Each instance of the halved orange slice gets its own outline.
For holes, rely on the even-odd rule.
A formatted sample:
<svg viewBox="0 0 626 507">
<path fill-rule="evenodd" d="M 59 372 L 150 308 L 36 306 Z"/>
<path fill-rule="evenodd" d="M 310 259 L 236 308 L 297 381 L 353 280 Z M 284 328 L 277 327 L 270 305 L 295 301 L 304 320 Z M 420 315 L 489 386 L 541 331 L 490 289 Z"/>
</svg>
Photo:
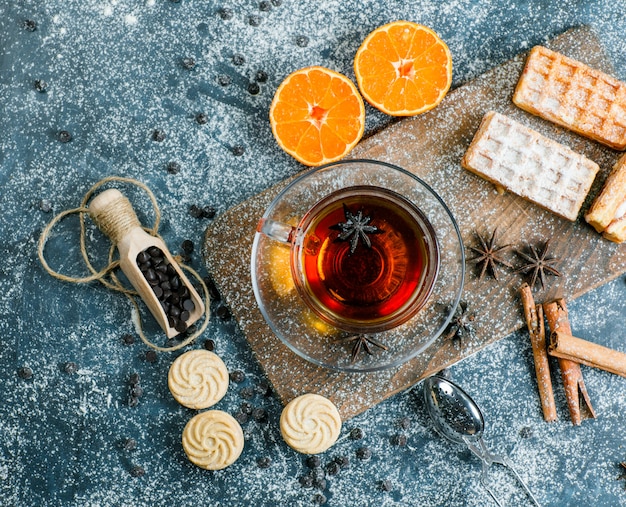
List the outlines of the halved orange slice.
<svg viewBox="0 0 626 507">
<path fill-rule="evenodd" d="M 440 103 L 450 88 L 452 77 L 452 61 L 449 49 L 433 30 L 422 25 L 406 21 L 397 21 L 382 26 L 373 31 L 364 41 L 355 56 L 354 68 L 358 85 L 363 96 L 370 104 L 389 115 L 398 116 L 410 116 L 420 114 L 433 108 Z"/>
<path fill-rule="evenodd" d="M 363 135 L 365 120 L 365 112 L 364 103 L 355 85 L 345 76 L 323 67 L 314 66 L 301 69 L 289 75 L 277 89 L 270 108 L 270 120 L 273 134 L 281 148 L 302 163 L 309 166 L 317 166 L 341 159 L 356 145 Z"/>
</svg>

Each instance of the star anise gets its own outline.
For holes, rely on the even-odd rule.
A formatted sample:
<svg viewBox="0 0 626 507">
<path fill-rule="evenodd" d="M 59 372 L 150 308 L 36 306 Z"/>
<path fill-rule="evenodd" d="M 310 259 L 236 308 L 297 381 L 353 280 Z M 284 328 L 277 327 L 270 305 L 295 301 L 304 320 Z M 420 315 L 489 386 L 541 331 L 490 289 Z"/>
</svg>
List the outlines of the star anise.
<svg viewBox="0 0 626 507">
<path fill-rule="evenodd" d="M 480 282 L 488 269 L 496 280 L 498 280 L 497 267 L 498 263 L 510 268 L 514 268 L 511 264 L 502 258 L 501 254 L 510 249 L 512 245 L 497 246 L 496 236 L 497 234 L 497 227 L 488 241 L 481 236 L 477 234 L 481 247 L 468 247 L 479 255 L 471 259 L 476 265 L 482 265 L 478 279 Z"/>
<path fill-rule="evenodd" d="M 550 238 L 540 251 L 532 245 L 528 245 L 531 255 L 518 251 L 515 252 L 527 262 L 515 271 L 518 273 L 520 272 L 525 274 L 532 273 L 529 284 L 532 289 L 538 279 L 544 289 L 546 285 L 546 274 L 551 274 L 558 277 L 563 275 L 552 265 L 560 260 L 555 257 L 548 257 L 549 244 L 550 246 Z"/>
<path fill-rule="evenodd" d="M 371 241 L 367 234 L 381 234 L 383 231 L 377 227 L 369 224 L 372 218 L 368 216 L 364 216 L 361 209 L 354 215 L 344 203 L 343 209 L 346 222 L 341 222 L 329 228 L 340 231 L 337 240 L 343 241 L 350 240 L 350 254 L 354 253 L 360 240 L 369 248 L 371 248 Z"/>
<path fill-rule="evenodd" d="M 463 338 L 468 337 L 472 338 L 475 334 L 475 330 L 473 324 L 475 320 L 475 315 L 468 312 L 468 306 L 466 302 L 460 302 L 451 321 L 445 331 L 444 340 L 458 340 L 460 346 Z"/>
<path fill-rule="evenodd" d="M 370 345 L 372 345 L 386 351 L 389 348 L 381 342 L 371 336 L 358 334 L 356 335 L 352 335 L 337 341 L 340 343 L 353 343 L 351 354 L 351 362 L 354 362 L 361 351 L 365 351 L 369 355 L 374 355 Z"/>
</svg>

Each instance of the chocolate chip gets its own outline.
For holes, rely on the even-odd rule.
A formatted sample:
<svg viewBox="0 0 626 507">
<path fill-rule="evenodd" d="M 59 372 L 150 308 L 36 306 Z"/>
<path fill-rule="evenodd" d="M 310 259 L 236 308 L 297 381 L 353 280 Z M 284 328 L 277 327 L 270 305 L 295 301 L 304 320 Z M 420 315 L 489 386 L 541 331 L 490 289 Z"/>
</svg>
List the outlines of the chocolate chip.
<svg viewBox="0 0 626 507">
<path fill-rule="evenodd" d="M 260 16 L 256 15 L 249 15 L 248 18 L 248 23 L 250 26 L 257 27 L 261 24 L 261 20 Z"/>
<path fill-rule="evenodd" d="M 35 80 L 34 82 L 34 86 L 35 90 L 41 93 L 45 93 L 46 92 L 48 88 L 48 84 L 46 81 L 42 80 Z"/>
<path fill-rule="evenodd" d="M 52 205 L 50 201 L 46 199 L 42 199 L 39 203 L 39 208 L 42 212 L 47 213 L 51 212 L 52 210 Z"/>
<path fill-rule="evenodd" d="M 132 451 L 136 449 L 137 445 L 137 441 L 131 438 L 125 438 L 121 443 L 122 449 L 126 451 Z"/>
<path fill-rule="evenodd" d="M 203 217 L 203 213 L 202 208 L 194 204 L 192 204 L 189 208 L 189 214 L 194 218 L 201 218 Z"/>
<path fill-rule="evenodd" d="M 260 93 L 260 89 L 259 85 L 255 82 L 250 82 L 248 85 L 247 89 L 250 94 L 252 95 L 256 95 Z"/>
<path fill-rule="evenodd" d="M 195 117 L 196 122 L 201 125 L 208 123 L 208 115 L 204 113 L 197 113 Z"/>
<path fill-rule="evenodd" d="M 305 476 L 301 476 L 298 480 L 300 484 L 303 488 L 312 488 L 313 486 L 313 481 L 312 477 L 308 475 L 303 475 Z"/>
<path fill-rule="evenodd" d="M 227 75 L 222 74 L 217 76 L 217 81 L 220 86 L 226 86 L 230 85 L 232 81 L 231 77 Z"/>
<path fill-rule="evenodd" d="M 139 404 L 139 399 L 136 397 L 130 396 L 128 400 L 128 404 L 130 408 L 135 407 Z"/>
<path fill-rule="evenodd" d="M 327 475 L 332 476 L 333 476 L 338 474 L 341 468 L 339 464 L 333 461 L 329 463 L 328 463 L 325 468 L 326 472 Z"/>
<path fill-rule="evenodd" d="M 157 354 L 155 350 L 149 350 L 145 352 L 144 358 L 147 362 L 151 363 L 155 363 L 157 360 Z"/>
<path fill-rule="evenodd" d="M 78 371 L 78 367 L 76 363 L 74 362 L 66 362 L 64 365 L 63 369 L 65 373 L 70 374 L 74 374 Z"/>
<path fill-rule="evenodd" d="M 273 5 L 277 7 L 282 5 L 282 0 L 271 0 L 271 2 Z"/>
<path fill-rule="evenodd" d="M 398 422 L 398 427 L 406 431 L 407 430 L 411 427 L 411 419 L 407 416 L 401 418 Z"/>
<path fill-rule="evenodd" d="M 260 408 L 255 408 L 252 413 L 252 416 L 255 421 L 260 422 L 266 422 L 268 421 L 268 417 L 267 413 L 265 409 L 258 407 Z"/>
<path fill-rule="evenodd" d="M 266 469 L 270 467 L 271 465 L 271 458 L 267 457 L 261 457 L 257 459 L 257 466 L 262 469 Z"/>
<path fill-rule="evenodd" d="M 189 240 L 184 240 L 181 244 L 181 248 L 187 253 L 191 254 L 194 250 L 194 245 L 193 241 Z"/>
<path fill-rule="evenodd" d="M 239 412 L 235 413 L 234 418 L 241 424 L 243 424 L 247 422 L 249 417 L 248 414 L 238 411 Z"/>
<path fill-rule="evenodd" d="M 22 22 L 22 28 L 27 31 L 30 32 L 34 32 L 37 28 L 37 24 L 34 20 L 26 19 Z"/>
<path fill-rule="evenodd" d="M 73 138 L 71 133 L 69 131 L 65 130 L 60 130 L 62 131 L 59 131 L 57 136 L 58 140 L 62 143 L 67 143 L 71 142 Z"/>
<path fill-rule="evenodd" d="M 533 434 L 533 432 L 531 428 L 527 426 L 525 426 L 521 428 L 519 432 L 520 437 L 525 439 L 530 438 Z"/>
<path fill-rule="evenodd" d="M 226 306 L 222 305 L 216 309 L 216 315 L 222 320 L 228 320 L 230 319 L 232 315 L 230 311 Z"/>
<path fill-rule="evenodd" d="M 319 468 L 321 465 L 321 460 L 319 456 L 315 455 L 311 455 L 306 458 L 305 463 L 309 468 Z"/>
<path fill-rule="evenodd" d="M 265 396 L 269 396 L 271 393 L 271 388 L 269 382 L 265 380 L 261 380 L 255 387 L 255 391 L 261 395 Z"/>
<path fill-rule="evenodd" d="M 297 46 L 301 47 L 305 47 L 308 46 L 309 42 L 309 38 L 303 35 L 299 35 L 301 36 L 297 36 L 295 40 Z"/>
<path fill-rule="evenodd" d="M 212 278 L 208 276 L 203 278 L 203 280 L 206 286 L 209 293 L 210 298 L 214 301 L 218 301 L 222 298 Z"/>
<path fill-rule="evenodd" d="M 349 434 L 350 439 L 355 440 L 363 439 L 364 433 L 362 429 L 357 427 L 352 429 Z"/>
<path fill-rule="evenodd" d="M 356 456 L 361 460 L 368 460 L 370 459 L 372 455 L 371 450 L 367 447 L 362 447 L 356 450 Z"/>
<path fill-rule="evenodd" d="M 132 373 L 129 377 L 129 384 L 132 386 L 138 385 L 140 382 L 140 375 L 137 373 Z"/>
<path fill-rule="evenodd" d="M 126 345 L 131 345 L 135 343 L 135 339 L 133 335 L 127 333 L 123 335 L 122 336 L 122 342 Z"/>
<path fill-rule="evenodd" d="M 195 310 L 195 306 L 194 302 L 190 299 L 185 299 L 183 302 L 183 306 L 181 307 L 185 308 L 183 309 L 189 312 L 193 312 Z"/>
<path fill-rule="evenodd" d="M 191 57 L 186 57 L 181 60 L 181 63 L 184 69 L 190 70 L 194 69 L 196 65 L 195 59 Z"/>
<path fill-rule="evenodd" d="M 392 487 L 391 481 L 387 480 L 380 480 L 378 484 L 378 490 L 387 492 L 391 491 Z"/>
<path fill-rule="evenodd" d="M 177 174 L 181 171 L 181 166 L 178 162 L 172 161 L 167 164 L 166 169 L 169 174 Z"/>
<path fill-rule="evenodd" d="M 219 8 L 217 12 L 221 19 L 226 20 L 230 20 L 233 16 L 233 12 L 231 9 L 227 8 Z"/>
<path fill-rule="evenodd" d="M 175 326 L 174 327 L 177 332 L 182 333 L 186 331 L 188 326 L 184 320 L 179 320 Z"/>
<path fill-rule="evenodd" d="M 204 341 L 204 348 L 209 351 L 214 351 L 215 349 L 215 344 L 214 340 L 210 339 L 208 339 Z"/>
<path fill-rule="evenodd" d="M 232 63 L 237 66 L 241 66 L 245 63 L 245 59 L 243 55 L 239 54 L 234 54 L 232 57 Z"/>
<path fill-rule="evenodd" d="M 185 311 L 181 311 L 180 316 L 180 320 L 185 322 L 190 319 L 190 314 L 188 311 L 184 310 Z M 185 323 L 185 331 L 187 325 Z"/>
<path fill-rule="evenodd" d="M 271 4 L 269 1 L 265 0 L 264 0 L 259 3 L 259 10 L 265 12 L 270 11 L 271 9 Z"/>
<path fill-rule="evenodd" d="M 240 411 L 244 413 L 249 415 L 252 414 L 252 413 L 254 409 L 251 403 L 245 401 L 241 403 L 240 407 Z"/>
<path fill-rule="evenodd" d="M 131 392 L 131 396 L 138 398 L 140 398 L 142 397 L 144 393 L 143 389 L 140 385 L 136 385 L 132 387 Z"/>
<path fill-rule="evenodd" d="M 244 154 L 245 150 L 243 146 L 239 145 L 236 145 L 231 148 L 233 155 L 237 156 L 241 156 Z"/>
<path fill-rule="evenodd" d="M 407 442 L 407 438 L 405 435 L 401 434 L 394 434 L 390 439 L 391 444 L 394 445 L 401 446 L 405 446 Z"/>
<path fill-rule="evenodd" d="M 210 219 L 214 218 L 216 214 L 216 210 L 214 207 L 210 206 L 206 206 L 202 208 L 202 217 L 205 218 Z"/>
<path fill-rule="evenodd" d="M 254 390 L 250 387 L 244 387 L 240 392 L 240 396 L 244 399 L 252 399 L 254 396 Z"/>
<path fill-rule="evenodd" d="M 334 460 L 342 469 L 348 468 L 350 464 L 349 458 L 347 456 L 341 455 L 336 457 Z"/>
<path fill-rule="evenodd" d="M 317 480 L 314 480 L 313 482 L 313 486 L 318 489 L 323 490 L 325 490 L 327 486 L 327 482 L 326 479 L 321 479 Z M 324 501 L 325 503 L 325 498 Z"/>
<path fill-rule="evenodd" d="M 324 470 L 319 466 L 315 467 L 313 467 L 310 472 L 311 477 L 316 481 L 320 481 L 324 479 L 326 475 Z"/>
<path fill-rule="evenodd" d="M 239 370 L 235 370 L 230 373 L 230 380 L 236 383 L 240 383 L 244 382 L 245 378 L 245 374 L 243 371 Z"/>
<path fill-rule="evenodd" d="M 26 366 L 18 368 L 18 376 L 22 379 L 23 379 L 27 380 L 32 378 L 33 376 L 33 372 L 31 368 Z"/>
<path fill-rule="evenodd" d="M 130 475 L 133 477 L 137 478 L 142 477 L 145 475 L 145 471 L 143 467 L 136 465 L 137 466 L 133 466 L 130 470 Z"/>
<path fill-rule="evenodd" d="M 152 133 L 152 137 L 153 141 L 159 142 L 163 142 L 165 140 L 166 136 L 165 132 L 164 131 L 159 129 L 155 129 Z"/>
<path fill-rule="evenodd" d="M 255 80 L 260 83 L 264 83 L 266 82 L 268 78 L 268 74 L 264 71 L 262 70 L 258 70 L 255 75 Z"/>
</svg>

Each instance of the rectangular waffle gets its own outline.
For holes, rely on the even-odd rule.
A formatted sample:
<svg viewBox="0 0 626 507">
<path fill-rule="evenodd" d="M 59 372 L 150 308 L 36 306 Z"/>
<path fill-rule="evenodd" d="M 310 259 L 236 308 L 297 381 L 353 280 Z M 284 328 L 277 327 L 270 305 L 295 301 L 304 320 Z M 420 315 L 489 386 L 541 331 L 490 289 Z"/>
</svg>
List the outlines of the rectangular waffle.
<svg viewBox="0 0 626 507">
<path fill-rule="evenodd" d="M 541 46 L 535 46 L 531 51 L 513 97 L 513 102 L 520 108 L 615 149 L 620 150 L 626 149 L 626 84 L 584 64 Z"/>
<path fill-rule="evenodd" d="M 486 114 L 481 125 L 461 162 L 462 166 L 482 177 L 571 221 L 575 221 L 599 168 L 597 164 L 572 150 L 499 113 L 491 111 Z"/>
<path fill-rule="evenodd" d="M 626 240 L 626 155 L 623 155 L 615 164 L 605 183 L 601 192 L 596 198 L 588 212 L 585 216 L 585 220 L 590 224 L 599 232 L 612 241 L 619 242 Z"/>
</svg>

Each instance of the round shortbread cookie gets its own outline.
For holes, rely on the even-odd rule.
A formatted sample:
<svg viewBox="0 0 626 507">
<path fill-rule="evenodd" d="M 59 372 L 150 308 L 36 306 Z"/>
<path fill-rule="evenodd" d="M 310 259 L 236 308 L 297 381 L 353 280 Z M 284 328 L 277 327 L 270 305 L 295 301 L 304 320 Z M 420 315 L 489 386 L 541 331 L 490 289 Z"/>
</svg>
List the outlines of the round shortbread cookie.
<svg viewBox="0 0 626 507">
<path fill-rule="evenodd" d="M 315 454 L 323 452 L 330 448 L 336 441 L 339 436 L 341 428 L 341 417 L 335 405 L 328 399 L 322 396 L 314 394 L 305 394 L 294 399 L 283 409 L 280 420 L 280 431 L 286 443 L 296 451 L 306 454 Z"/>
<path fill-rule="evenodd" d="M 174 398 L 184 406 L 195 409 L 209 408 L 223 398 L 227 390 L 229 382 L 228 371 L 223 361 L 214 353 L 206 350 L 192 350 L 181 355 L 171 365 L 168 376 L 168 386 Z"/>
<path fill-rule="evenodd" d="M 244 446 L 244 437 L 242 429 L 238 422 L 231 415 L 219 410 L 210 410 L 196 415 L 185 426 L 182 437 L 182 445 L 189 460 L 199 467 L 209 470 L 220 470 L 234 463 L 241 454 Z"/>
</svg>

